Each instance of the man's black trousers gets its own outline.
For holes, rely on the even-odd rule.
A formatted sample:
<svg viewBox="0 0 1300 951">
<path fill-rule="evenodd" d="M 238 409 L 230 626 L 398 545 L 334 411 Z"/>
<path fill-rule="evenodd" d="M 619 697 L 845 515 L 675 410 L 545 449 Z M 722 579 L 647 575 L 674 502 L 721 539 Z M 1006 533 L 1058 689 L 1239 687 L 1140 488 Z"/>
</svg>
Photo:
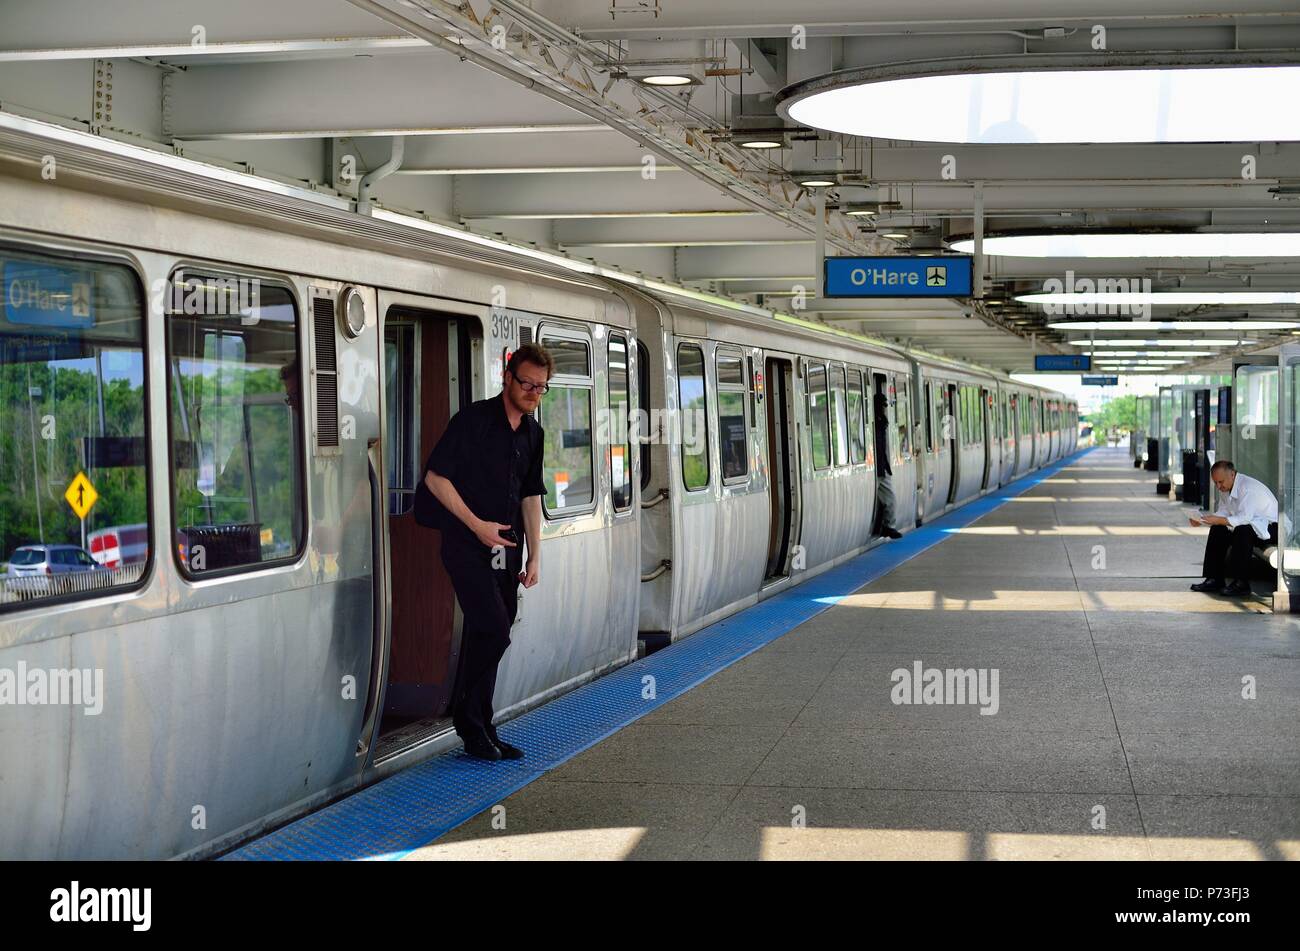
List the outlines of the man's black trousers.
<svg viewBox="0 0 1300 951">
<path fill-rule="evenodd" d="M 1203 566 L 1203 576 L 1208 579 L 1222 579 L 1226 577 L 1246 581 L 1250 578 L 1251 559 L 1254 548 L 1278 544 L 1277 523 L 1269 523 L 1269 540 L 1261 539 L 1249 524 L 1241 525 L 1234 528 L 1218 525 L 1212 526 L 1207 540 Z"/>
<path fill-rule="evenodd" d="M 476 542 L 469 544 L 448 540 L 444 534 L 442 559 L 453 584 L 463 615 L 460 656 L 452 702 L 453 726 L 461 737 L 494 737 L 492 702 L 499 662 L 510 644 L 510 630 L 516 616 L 518 580 L 522 559 L 519 548 L 505 549 L 504 568 L 493 568 L 493 551 Z"/>
</svg>

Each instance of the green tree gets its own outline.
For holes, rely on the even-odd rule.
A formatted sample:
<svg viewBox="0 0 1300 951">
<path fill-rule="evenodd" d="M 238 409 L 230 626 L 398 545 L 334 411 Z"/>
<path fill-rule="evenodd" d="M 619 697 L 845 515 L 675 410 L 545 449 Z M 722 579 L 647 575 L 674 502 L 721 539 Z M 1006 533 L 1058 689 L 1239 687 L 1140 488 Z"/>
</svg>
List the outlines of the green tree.
<svg viewBox="0 0 1300 951">
<path fill-rule="evenodd" d="M 1139 428 L 1137 400 L 1136 395 L 1125 395 L 1108 399 L 1099 410 L 1088 416 L 1096 431 L 1101 432 L 1116 430 L 1124 432 L 1132 432 Z"/>
</svg>

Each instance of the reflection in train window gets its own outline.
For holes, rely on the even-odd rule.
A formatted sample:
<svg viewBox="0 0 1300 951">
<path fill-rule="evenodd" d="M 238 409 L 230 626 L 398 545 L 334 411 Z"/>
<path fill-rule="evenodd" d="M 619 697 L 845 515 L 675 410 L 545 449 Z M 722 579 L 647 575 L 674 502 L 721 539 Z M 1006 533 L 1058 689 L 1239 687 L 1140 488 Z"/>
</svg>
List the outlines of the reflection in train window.
<svg viewBox="0 0 1300 951">
<path fill-rule="evenodd" d="M 645 344 L 638 340 L 636 346 L 637 364 L 638 408 L 643 412 L 648 413 L 651 406 L 650 375 L 650 366 L 649 351 Z M 648 487 L 651 476 L 651 447 L 647 432 L 640 432 L 640 444 L 639 449 L 641 469 L 640 479 L 642 493 Z"/>
<path fill-rule="evenodd" d="M 539 420 L 544 430 L 543 480 L 546 487 L 544 510 L 548 516 L 567 514 L 565 510 L 588 508 L 594 501 L 594 476 L 592 410 L 592 385 L 588 342 L 552 336 L 543 336 L 542 343 L 555 360 L 555 371 L 551 378 L 549 390 L 539 406 Z"/>
<path fill-rule="evenodd" d="M 686 490 L 697 490 L 707 486 L 710 479 L 707 430 L 707 409 L 703 355 L 699 345 L 681 343 L 678 348 L 678 377 L 681 442 L 682 476 Z"/>
<path fill-rule="evenodd" d="M 554 361 L 555 366 L 553 376 L 559 377 L 566 376 L 591 377 L 588 345 L 581 341 L 549 337 L 543 342 Z"/>
<path fill-rule="evenodd" d="M 850 439 L 850 461 L 855 464 L 866 461 L 866 443 L 863 412 L 864 403 L 861 371 L 857 369 L 849 370 L 848 383 L 848 420 Z"/>
<path fill-rule="evenodd" d="M 627 340 L 620 334 L 611 334 L 608 343 L 608 375 L 610 418 L 608 450 L 614 511 L 623 511 L 630 507 L 632 500 L 632 457 L 631 442 L 628 437 L 631 415 Z"/>
<path fill-rule="evenodd" d="M 845 465 L 848 461 L 848 422 L 846 400 L 845 372 L 843 367 L 833 366 L 830 370 L 832 441 L 835 465 Z"/>
<path fill-rule="evenodd" d="M 539 415 L 545 434 L 543 478 L 546 487 L 545 504 L 547 514 L 564 514 L 564 510 L 588 506 L 593 500 L 591 398 L 591 387 L 552 382 L 549 391 L 540 404 Z"/>
<path fill-rule="evenodd" d="M 746 392 L 742 361 L 739 355 L 731 355 L 719 351 L 716 356 L 716 365 L 719 389 L 718 396 L 719 439 L 723 481 L 744 481 L 748 474 L 748 450 L 745 405 Z"/>
<path fill-rule="evenodd" d="M 829 402 L 827 390 L 826 368 L 824 364 L 809 364 L 807 371 L 807 399 L 813 468 L 825 468 L 831 464 L 831 445 L 828 416 Z"/>
<path fill-rule="evenodd" d="M 418 351 L 418 329 L 414 323 L 388 322 L 385 328 L 385 368 L 386 462 L 388 473 L 389 515 L 403 515 L 412 510 L 418 466 L 418 404 L 416 400 L 416 370 L 415 355 Z"/>
<path fill-rule="evenodd" d="M 98 593 L 135 584 L 143 577 L 149 558 L 143 297 L 137 277 L 125 266 L 0 248 L 0 489 L 0 564 L 0 603 L 6 609 L 20 609 L 50 599 Z"/>
<path fill-rule="evenodd" d="M 912 450 L 911 439 L 911 414 L 910 385 L 908 380 L 904 378 L 899 378 L 896 412 L 896 416 L 899 435 L 899 450 L 901 459 L 907 459 L 911 457 Z"/>
<path fill-rule="evenodd" d="M 296 309 L 289 290 L 254 279 L 177 274 L 171 283 L 166 308 L 175 544 L 181 567 L 194 575 L 293 558 L 303 541 L 301 454 L 301 398 Z"/>
</svg>

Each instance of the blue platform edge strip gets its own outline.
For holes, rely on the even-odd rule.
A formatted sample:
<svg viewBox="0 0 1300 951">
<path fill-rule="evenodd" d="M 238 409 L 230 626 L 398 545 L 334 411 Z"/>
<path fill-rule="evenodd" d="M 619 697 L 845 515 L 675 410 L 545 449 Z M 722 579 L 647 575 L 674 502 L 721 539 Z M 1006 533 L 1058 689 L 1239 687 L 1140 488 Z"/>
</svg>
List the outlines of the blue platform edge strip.
<svg viewBox="0 0 1300 951">
<path fill-rule="evenodd" d="M 524 760 L 488 762 L 473 759 L 456 749 L 410 767 L 223 856 L 223 860 L 321 860 L 400 859 L 494 805 L 570 759 L 830 608 L 848 595 L 943 541 L 953 532 L 982 518 L 1006 501 L 1034 487 L 1091 450 L 1086 449 L 963 506 L 922 527 L 709 626 L 680 641 L 573 690 L 500 726 L 502 738 L 527 750 Z M 645 677 L 654 677 L 655 699 L 643 698 Z"/>
</svg>

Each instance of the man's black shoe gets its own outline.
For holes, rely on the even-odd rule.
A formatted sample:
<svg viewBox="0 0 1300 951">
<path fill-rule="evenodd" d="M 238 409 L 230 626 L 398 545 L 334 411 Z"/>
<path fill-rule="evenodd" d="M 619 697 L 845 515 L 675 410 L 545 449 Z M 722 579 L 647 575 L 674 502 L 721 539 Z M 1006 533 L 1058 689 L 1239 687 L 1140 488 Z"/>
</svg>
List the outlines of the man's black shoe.
<svg viewBox="0 0 1300 951">
<path fill-rule="evenodd" d="M 502 759 L 502 753 L 490 742 L 486 736 L 471 736 L 463 739 L 465 753 L 474 758 L 484 760 L 494 761 Z"/>
<path fill-rule="evenodd" d="M 902 533 L 891 527 L 885 530 L 884 533 L 885 537 L 892 539 L 898 539 L 902 537 Z"/>
<path fill-rule="evenodd" d="M 1206 593 L 1221 593 L 1224 588 L 1224 583 L 1222 579 L 1208 579 L 1203 582 L 1191 585 L 1191 590 Z"/>
<path fill-rule="evenodd" d="M 1224 595 L 1235 597 L 1248 596 L 1253 593 L 1249 583 L 1240 579 L 1236 579 L 1224 589 Z"/>
<path fill-rule="evenodd" d="M 492 742 L 499 751 L 502 759 L 520 759 L 524 757 L 524 752 L 520 749 L 506 742 L 498 737 L 493 737 Z"/>
</svg>

